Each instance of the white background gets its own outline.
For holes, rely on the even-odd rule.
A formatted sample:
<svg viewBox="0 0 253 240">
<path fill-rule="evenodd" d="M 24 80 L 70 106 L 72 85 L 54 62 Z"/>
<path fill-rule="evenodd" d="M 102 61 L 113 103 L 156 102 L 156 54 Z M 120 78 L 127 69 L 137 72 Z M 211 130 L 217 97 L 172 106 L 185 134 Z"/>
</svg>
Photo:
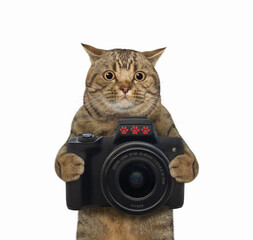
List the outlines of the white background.
<svg viewBox="0 0 253 240">
<path fill-rule="evenodd" d="M 171 113 L 181 134 L 197 156 L 200 166 L 200 174 L 194 182 L 186 185 L 185 204 L 183 208 L 174 211 L 175 219 L 175 240 L 253 239 L 252 226 L 253 202 L 252 185 L 253 181 L 252 172 L 253 163 L 252 152 L 253 118 L 252 114 L 253 46 L 253 1 L 238 0 L 186 1 L 62 1 L 24 1 L 1 1 L 0 6 L 0 97 L 1 127 L 0 188 L 0 239 L 37 239 L 75 239 L 77 213 L 67 209 L 65 201 L 65 185 L 54 173 L 54 159 L 57 152 L 68 136 L 72 119 L 75 113 L 81 105 L 87 71 L 90 65 L 88 56 L 80 45 L 81 42 L 105 49 L 120 48 L 128 48 L 142 51 L 168 47 L 156 65 L 160 77 L 163 103 Z"/>
</svg>

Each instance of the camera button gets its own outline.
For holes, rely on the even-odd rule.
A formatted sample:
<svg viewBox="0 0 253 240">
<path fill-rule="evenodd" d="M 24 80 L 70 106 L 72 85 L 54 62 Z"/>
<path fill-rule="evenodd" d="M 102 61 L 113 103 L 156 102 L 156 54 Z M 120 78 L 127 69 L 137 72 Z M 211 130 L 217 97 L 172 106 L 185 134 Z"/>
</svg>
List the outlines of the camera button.
<svg viewBox="0 0 253 240">
<path fill-rule="evenodd" d="M 173 147 L 172 150 L 173 153 L 177 152 L 177 148 L 175 147 Z"/>
<path fill-rule="evenodd" d="M 82 142 L 92 142 L 96 140 L 96 136 L 92 134 L 88 133 L 84 133 L 86 134 L 80 134 L 78 138 L 79 141 Z"/>
<path fill-rule="evenodd" d="M 89 133 L 85 133 L 87 134 L 82 134 L 82 138 L 90 138 L 94 137 L 94 135 Z"/>
</svg>

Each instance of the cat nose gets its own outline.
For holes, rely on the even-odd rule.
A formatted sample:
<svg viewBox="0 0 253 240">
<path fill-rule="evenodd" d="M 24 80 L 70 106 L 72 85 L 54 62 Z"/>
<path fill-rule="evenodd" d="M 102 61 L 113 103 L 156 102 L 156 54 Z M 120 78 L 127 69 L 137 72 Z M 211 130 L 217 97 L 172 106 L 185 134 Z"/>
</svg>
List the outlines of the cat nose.
<svg viewBox="0 0 253 240">
<path fill-rule="evenodd" d="M 125 95 L 130 89 L 131 88 L 122 86 L 121 88 L 120 86 L 120 90 L 122 90 Z"/>
</svg>

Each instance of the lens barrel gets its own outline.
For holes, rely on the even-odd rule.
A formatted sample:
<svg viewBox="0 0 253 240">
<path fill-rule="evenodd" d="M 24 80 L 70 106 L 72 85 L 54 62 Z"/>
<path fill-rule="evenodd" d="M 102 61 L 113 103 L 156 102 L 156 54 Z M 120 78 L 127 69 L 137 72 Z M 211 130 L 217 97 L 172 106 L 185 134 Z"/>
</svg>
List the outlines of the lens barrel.
<svg viewBox="0 0 253 240">
<path fill-rule="evenodd" d="M 143 215 L 151 212 L 163 205 L 168 199 L 173 190 L 173 182 L 170 178 L 168 164 L 169 166 L 169 161 L 162 151 L 151 144 L 144 142 L 131 141 L 123 144 L 114 149 L 106 159 L 101 170 L 100 180 L 102 190 L 105 198 L 110 205 L 119 210 L 131 215 Z"/>
</svg>

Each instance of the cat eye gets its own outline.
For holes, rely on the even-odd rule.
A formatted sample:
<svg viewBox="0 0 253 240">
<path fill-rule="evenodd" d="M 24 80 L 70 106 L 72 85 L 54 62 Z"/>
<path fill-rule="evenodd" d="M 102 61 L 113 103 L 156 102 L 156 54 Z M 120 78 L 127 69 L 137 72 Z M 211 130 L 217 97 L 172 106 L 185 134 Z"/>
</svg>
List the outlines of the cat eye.
<svg viewBox="0 0 253 240">
<path fill-rule="evenodd" d="M 145 73 L 143 72 L 136 72 L 134 76 L 134 79 L 138 81 L 143 81 L 146 77 Z"/>
<path fill-rule="evenodd" d="M 116 77 L 115 76 L 114 72 L 110 71 L 106 71 L 103 75 L 104 79 L 107 80 L 112 80 Z"/>
</svg>

